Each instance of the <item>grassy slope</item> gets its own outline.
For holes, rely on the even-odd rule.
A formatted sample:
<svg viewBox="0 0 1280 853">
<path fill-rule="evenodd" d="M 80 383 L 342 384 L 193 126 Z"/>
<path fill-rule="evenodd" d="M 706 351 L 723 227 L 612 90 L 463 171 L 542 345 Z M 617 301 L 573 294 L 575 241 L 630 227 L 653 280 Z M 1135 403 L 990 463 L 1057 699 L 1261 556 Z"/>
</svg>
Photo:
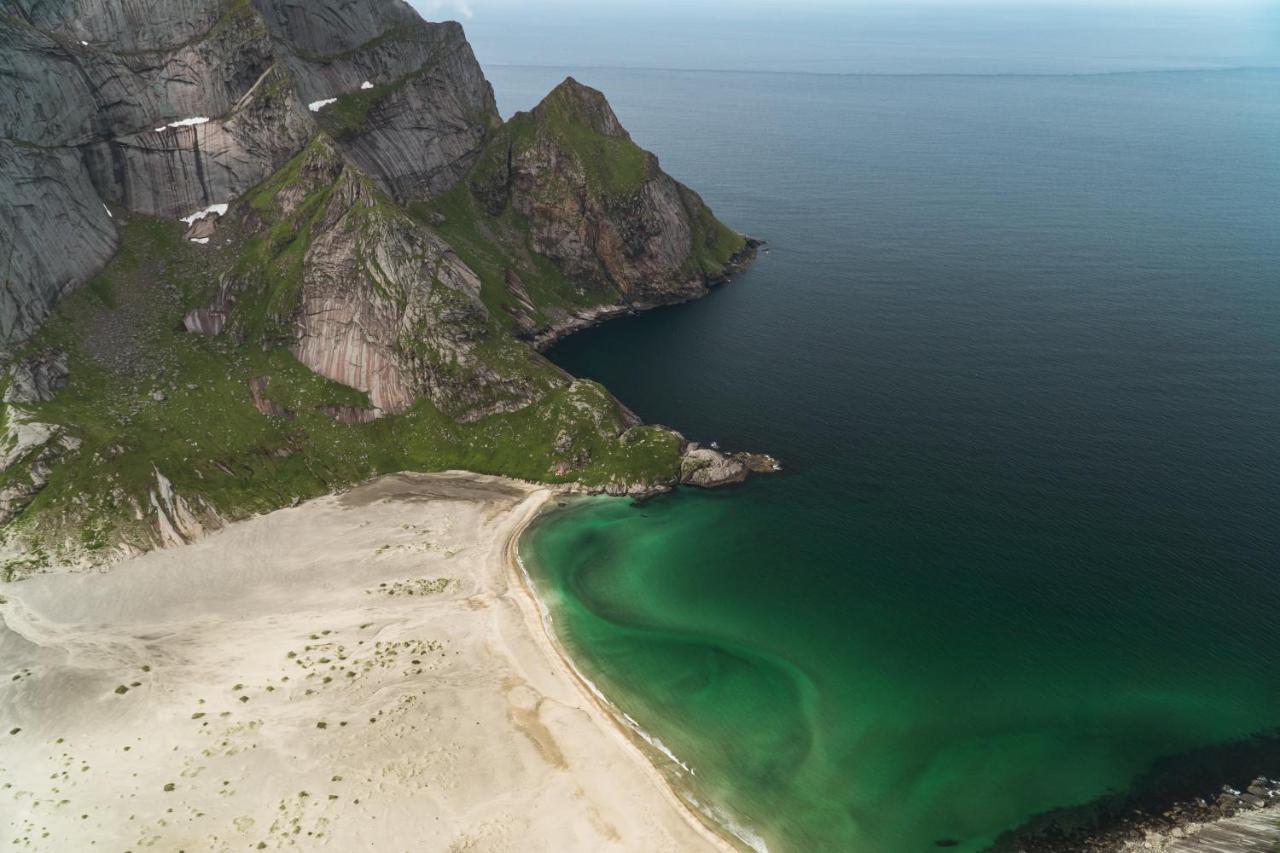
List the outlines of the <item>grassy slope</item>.
<svg viewBox="0 0 1280 853">
<path fill-rule="evenodd" d="M 149 496 L 158 470 L 188 499 L 229 519 L 267 510 L 389 471 L 461 469 L 553 482 L 650 484 L 672 480 L 679 470 L 679 438 L 663 428 L 643 426 L 618 434 L 626 418 L 613 398 L 595 382 L 546 383 L 547 391 L 535 405 L 468 424 L 457 423 L 423 399 L 405 413 L 366 424 L 342 424 L 319 410 L 325 406 L 366 407 L 366 395 L 315 375 L 298 363 L 288 350 L 292 313 L 303 281 L 303 261 L 334 186 L 315 187 L 289 217 L 273 214 L 275 196 L 299 181 L 306 151 L 245 197 L 265 227 L 245 235 L 225 220 L 210 246 L 185 242 L 181 224 L 121 213 L 121 249 L 109 267 L 85 288 L 66 299 L 26 351 L 61 348 L 70 354 L 71 383 L 51 402 L 30 407 L 34 420 L 57 425 L 83 444 L 54 467 L 48 485 L 0 537 L 25 548 L 36 560 L 109 547 L 122 539 L 145 547 L 150 534 Z M 539 314 L 571 312 L 617 302 L 617 292 L 571 282 L 552 262 L 530 250 L 529 224 L 509 206 L 496 216 L 484 210 L 470 189 L 502 157 L 548 138 L 577 159 L 601 199 L 622 204 L 642 187 L 654 162 L 628 138 L 602 136 L 553 94 L 538 117 L 521 113 L 497 131 L 469 179 L 435 202 L 410 211 L 444 238 L 482 280 L 482 300 L 500 328 L 513 327 L 505 270 L 516 270 Z M 236 304 L 225 336 L 213 339 L 180 331 L 186 311 L 208 305 L 225 273 L 254 282 Z M 743 240 L 701 206 L 689 209 L 699 249 L 690 262 L 696 272 L 718 276 Z M 503 375 L 552 376 L 556 370 L 539 355 L 499 332 L 482 344 L 485 361 Z M 341 134 L 388 90 L 366 90 L 331 116 Z M 289 419 L 264 416 L 252 404 L 249 380 L 268 377 L 267 395 L 294 413 Z M 0 487 L 26 477 L 32 457 L 0 474 Z M 380 193 L 386 207 L 379 215 L 405 215 Z"/>
<path fill-rule="evenodd" d="M 2 534 L 39 554 L 56 554 L 68 548 L 95 551 L 123 538 L 143 545 L 145 523 L 135 519 L 135 506 L 145 507 L 159 469 L 188 500 L 198 496 L 225 518 L 242 517 L 386 472 L 458 468 L 553 482 L 573 480 L 594 486 L 614 482 L 654 482 L 672 477 L 678 465 L 678 439 L 664 429 L 641 427 L 615 438 L 621 418 L 616 403 L 600 386 L 585 381 L 557 389 L 532 407 L 463 425 L 444 417 L 425 399 L 402 415 L 366 424 L 346 425 L 317 410 L 322 405 L 368 405 L 363 394 L 310 373 L 282 347 L 235 346 L 228 337 L 209 338 L 178 331 L 184 311 L 207 303 L 221 272 L 241 262 L 241 251 L 263 251 L 253 242 L 211 249 L 183 241 L 181 224 L 132 215 L 122 222 L 122 249 L 110 265 L 91 285 L 67 298 L 28 349 L 64 348 L 70 355 L 71 380 L 54 401 L 30 407 L 36 420 L 59 425 L 84 444 L 53 470 L 49 484 Z M 268 395 L 295 413 L 293 418 L 269 418 L 253 407 L 248 381 L 269 376 Z M 578 468 L 557 476 L 556 464 L 586 461 Z M 26 475 L 21 463 L 3 475 L 5 480 Z M 168 399 L 152 400 L 154 390 L 161 390 Z M 530 360 L 541 357 L 522 347 Z M 268 303 L 279 291 L 267 290 Z"/>
</svg>

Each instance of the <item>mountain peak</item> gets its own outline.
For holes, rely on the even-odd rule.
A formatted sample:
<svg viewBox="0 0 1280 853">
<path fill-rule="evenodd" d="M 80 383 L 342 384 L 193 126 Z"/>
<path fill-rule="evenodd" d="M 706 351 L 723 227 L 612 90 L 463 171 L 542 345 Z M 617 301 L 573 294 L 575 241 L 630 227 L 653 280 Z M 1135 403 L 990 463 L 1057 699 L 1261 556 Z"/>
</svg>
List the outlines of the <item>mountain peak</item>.
<svg viewBox="0 0 1280 853">
<path fill-rule="evenodd" d="M 628 134 L 621 124 L 604 94 L 598 90 L 582 84 L 570 75 L 552 90 L 532 111 L 533 116 L 540 121 L 552 121 L 561 120 L 585 125 L 595 132 L 605 136 L 629 138 Z"/>
</svg>

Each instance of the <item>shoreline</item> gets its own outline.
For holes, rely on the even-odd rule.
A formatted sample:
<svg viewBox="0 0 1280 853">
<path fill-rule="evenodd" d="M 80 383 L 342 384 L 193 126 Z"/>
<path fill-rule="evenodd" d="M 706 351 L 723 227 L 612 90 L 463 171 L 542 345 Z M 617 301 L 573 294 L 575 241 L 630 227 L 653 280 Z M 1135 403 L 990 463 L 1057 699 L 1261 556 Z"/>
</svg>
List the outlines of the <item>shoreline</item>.
<svg viewBox="0 0 1280 853">
<path fill-rule="evenodd" d="M 594 710 L 599 719 L 606 723 L 649 773 L 650 777 L 663 791 L 671 803 L 703 837 L 718 850 L 733 853 L 752 850 L 764 853 L 768 849 L 752 845 L 735 834 L 728 828 L 689 802 L 673 781 L 659 766 L 657 755 L 689 771 L 689 767 L 673 754 L 656 745 L 657 741 L 634 724 L 628 723 L 623 712 L 581 671 L 556 636 L 549 610 L 536 591 L 531 577 L 519 553 L 519 543 L 526 531 L 548 508 L 559 492 L 550 494 L 536 510 L 513 533 L 506 544 L 505 555 L 508 570 L 516 579 L 525 608 L 525 619 L 537 623 L 531 629 L 540 640 L 546 653 L 555 658 L 572 678 L 584 699 Z"/>
<path fill-rule="evenodd" d="M 663 300 L 622 303 L 600 306 L 573 313 L 537 332 L 527 339 L 533 349 L 543 353 L 564 339 L 579 332 L 602 325 L 611 320 L 636 315 L 659 308 L 678 306 L 704 298 L 746 272 L 755 262 L 760 248 L 766 244 L 766 240 L 743 234 L 745 242 L 742 248 L 729 259 L 722 273 L 706 280 L 702 292 L 684 294 Z"/>
<path fill-rule="evenodd" d="M 540 604 L 517 563 L 519 537 L 562 490 L 464 472 L 390 475 L 339 493 L 230 525 L 191 545 L 151 552 L 101 572 L 50 573 L 0 585 L 0 653 L 15 677 L 0 683 L 0 824 L 19 849 L 53 851 L 97 846 L 225 851 L 327 843 L 337 849 L 401 850 L 411 837 L 424 849 L 480 849 L 497 851 L 740 850 L 680 799 L 651 757 L 630 740 L 545 631 Z"/>
</svg>

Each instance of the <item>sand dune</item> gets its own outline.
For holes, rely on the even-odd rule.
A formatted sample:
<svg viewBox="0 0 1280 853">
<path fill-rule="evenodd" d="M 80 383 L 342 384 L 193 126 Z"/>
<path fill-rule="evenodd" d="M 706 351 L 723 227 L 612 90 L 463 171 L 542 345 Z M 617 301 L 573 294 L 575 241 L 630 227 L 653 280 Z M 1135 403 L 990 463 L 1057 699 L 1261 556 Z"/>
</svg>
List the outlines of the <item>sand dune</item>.
<svg viewBox="0 0 1280 853">
<path fill-rule="evenodd" d="M 104 574 L 51 574 L 0 587 L 0 663 L 0 839 L 15 850 L 211 850 L 282 849 L 383 850 L 699 850 L 724 846 L 684 811 L 657 773 L 581 689 L 545 637 L 537 612 L 507 560 L 511 541 L 553 493 L 504 480 L 456 474 L 400 475 L 232 526 L 200 543 L 134 559 Z"/>
</svg>

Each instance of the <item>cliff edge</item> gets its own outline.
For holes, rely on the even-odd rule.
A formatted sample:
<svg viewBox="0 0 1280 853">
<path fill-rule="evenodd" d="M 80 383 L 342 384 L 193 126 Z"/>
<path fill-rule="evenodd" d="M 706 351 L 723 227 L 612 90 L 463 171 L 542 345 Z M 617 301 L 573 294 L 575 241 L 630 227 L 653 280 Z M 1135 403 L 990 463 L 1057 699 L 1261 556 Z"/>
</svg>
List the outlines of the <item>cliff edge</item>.
<svg viewBox="0 0 1280 853">
<path fill-rule="evenodd" d="M 647 494 L 684 482 L 712 485 L 739 481 L 750 465 L 638 419 L 598 384 L 569 377 L 537 351 L 559 336 L 607 316 L 699 297 L 750 261 L 756 243 L 719 222 L 698 195 L 663 172 L 656 157 L 635 145 L 601 93 L 568 78 L 532 110 L 504 121 L 459 24 L 426 22 L 399 0 L 17 0 L 0 20 L 0 137 L 0 196 L 16 201 L 0 212 L 0 352 L 8 365 L 0 382 L 0 520 L 9 576 L 67 558 L 96 563 L 191 539 L 225 522 L 391 471 L 463 468 L 616 493 Z"/>
</svg>

